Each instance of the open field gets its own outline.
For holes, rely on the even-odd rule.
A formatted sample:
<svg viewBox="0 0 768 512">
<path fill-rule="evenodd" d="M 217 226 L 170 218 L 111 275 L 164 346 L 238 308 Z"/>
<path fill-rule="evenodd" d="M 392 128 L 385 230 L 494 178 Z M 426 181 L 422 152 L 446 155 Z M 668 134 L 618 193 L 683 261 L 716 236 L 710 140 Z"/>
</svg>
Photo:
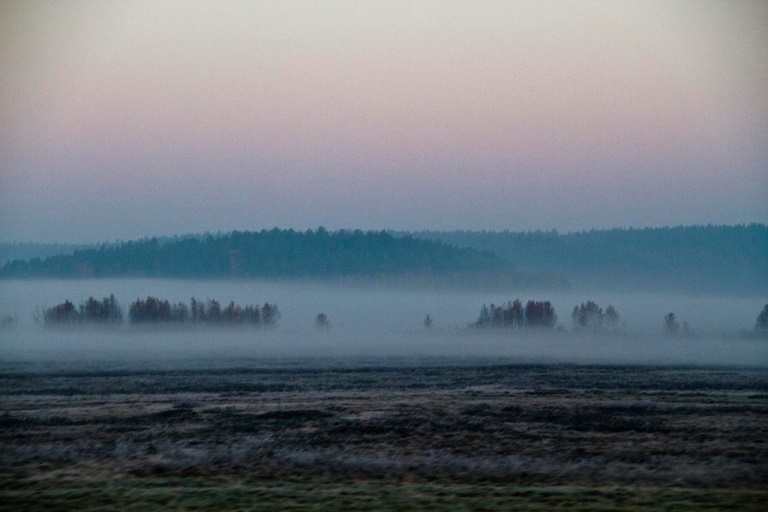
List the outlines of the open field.
<svg viewBox="0 0 768 512">
<path fill-rule="evenodd" d="M 461 509 L 678 510 L 762 510 L 768 500 L 768 370 L 750 368 L 535 365 L 383 360 L 365 363 L 275 363 L 248 361 L 197 364 L 103 366 L 97 369 L 61 364 L 5 364 L 0 367 L 1 410 L 0 417 L 0 508 L 9 510 L 118 509 L 355 509 Z"/>
</svg>

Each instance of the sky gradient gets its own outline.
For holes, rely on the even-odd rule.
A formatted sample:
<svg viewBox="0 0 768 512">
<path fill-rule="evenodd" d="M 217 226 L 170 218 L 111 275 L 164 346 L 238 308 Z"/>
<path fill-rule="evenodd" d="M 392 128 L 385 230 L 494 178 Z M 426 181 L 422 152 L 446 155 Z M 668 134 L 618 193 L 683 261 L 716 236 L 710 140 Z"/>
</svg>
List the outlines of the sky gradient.
<svg viewBox="0 0 768 512">
<path fill-rule="evenodd" d="M 63 2 L 0 1 L 0 240 L 87 242 L 206 231 L 271 228 L 454 229 L 579 229 L 768 221 L 768 2 L 727 1 L 417 2 L 262 2 L 76 1 Z"/>
</svg>

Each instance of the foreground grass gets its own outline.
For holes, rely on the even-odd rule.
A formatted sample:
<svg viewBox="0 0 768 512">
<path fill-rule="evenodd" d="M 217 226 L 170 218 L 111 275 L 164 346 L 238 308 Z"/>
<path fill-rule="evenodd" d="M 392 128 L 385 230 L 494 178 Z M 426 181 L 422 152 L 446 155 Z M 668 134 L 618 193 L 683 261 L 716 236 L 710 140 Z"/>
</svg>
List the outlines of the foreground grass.
<svg viewBox="0 0 768 512">
<path fill-rule="evenodd" d="M 140 367 L 118 371 L 37 371 L 0 373 L 0 510 L 429 510 L 590 510 L 639 511 L 764 510 L 768 499 L 768 372 L 759 369 L 524 365 L 438 367 L 209 369 L 196 371 L 180 368 L 150 371 Z"/>
<path fill-rule="evenodd" d="M 449 510 L 553 510 L 652 511 L 763 510 L 768 499 L 768 491 L 752 490 L 698 489 L 655 487 L 526 487 L 489 484 L 475 485 L 368 481 L 340 482 L 242 481 L 194 478 L 137 478 L 91 479 L 78 478 L 57 480 L 41 479 L 8 480 L 0 482 L 0 510 L 31 510 L 48 511 L 81 510 L 107 511 L 112 510 L 139 510 L 146 512 L 157 510 Z"/>
</svg>

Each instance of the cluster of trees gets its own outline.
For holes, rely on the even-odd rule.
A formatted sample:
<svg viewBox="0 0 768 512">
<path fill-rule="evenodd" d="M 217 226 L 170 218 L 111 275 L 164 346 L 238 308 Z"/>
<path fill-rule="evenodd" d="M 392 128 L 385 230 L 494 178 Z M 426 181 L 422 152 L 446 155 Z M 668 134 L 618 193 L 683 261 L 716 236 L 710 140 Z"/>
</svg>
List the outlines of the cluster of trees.
<svg viewBox="0 0 768 512">
<path fill-rule="evenodd" d="M 588 301 L 574 307 L 571 315 L 574 328 L 582 329 L 588 328 L 595 329 L 599 329 L 603 327 L 614 328 L 618 327 L 620 319 L 620 315 L 612 305 L 609 305 L 605 311 L 597 304 L 592 301 Z"/>
<path fill-rule="evenodd" d="M 280 312 L 276 305 L 268 303 L 242 306 L 232 301 L 224 307 L 216 300 L 201 301 L 193 297 L 188 304 L 182 302 L 174 303 L 151 296 L 130 303 L 128 315 L 131 323 L 193 323 L 273 326 L 280 317 Z M 527 301 L 524 307 L 519 298 L 500 305 L 483 305 L 478 318 L 470 327 L 479 328 L 553 328 L 557 321 L 557 315 L 550 301 Z M 98 324 L 118 324 L 123 322 L 124 315 L 121 307 L 113 294 L 100 300 L 92 296 L 77 306 L 70 299 L 35 314 L 35 319 L 49 325 L 93 323 Z M 588 301 L 574 306 L 571 315 L 574 329 L 588 329 L 615 328 L 619 326 L 620 314 L 611 304 L 604 311 L 596 302 Z M 674 312 L 664 315 L 663 332 L 675 336 L 682 329 Z M 768 304 L 766 304 L 756 318 L 755 331 L 761 334 L 768 333 Z M 331 326 L 326 313 L 319 313 L 314 320 L 318 329 Z M 0 328 L 10 328 L 16 324 L 16 318 L 7 314 L 0 319 Z M 428 313 L 423 321 L 425 328 L 432 328 L 433 317 Z M 690 332 L 687 322 L 683 322 L 682 330 L 684 334 Z"/>
<path fill-rule="evenodd" d="M 201 301 L 193 297 L 188 305 L 182 302 L 173 304 L 168 301 L 149 296 L 145 299 L 138 299 L 130 305 L 129 316 L 132 323 L 181 323 L 186 322 L 216 324 L 241 325 L 261 325 L 270 326 L 275 324 L 280 316 L 277 306 L 266 302 L 262 306 L 254 305 L 241 306 L 232 301 L 223 308 L 218 300 Z"/>
<path fill-rule="evenodd" d="M 483 305 L 478 320 L 470 326 L 478 328 L 503 328 L 526 327 L 532 328 L 537 327 L 550 328 L 554 327 L 558 317 L 550 301 L 537 301 L 529 300 L 524 307 L 519 299 L 497 306 L 493 304 L 489 306 Z"/>
<path fill-rule="evenodd" d="M 129 305 L 128 315 L 131 323 L 137 324 L 168 323 L 186 323 L 184 322 L 235 325 L 274 325 L 280 317 L 279 310 L 275 304 L 266 303 L 261 306 L 255 305 L 240 306 L 233 301 L 223 308 L 217 300 L 202 301 L 192 298 L 189 305 L 183 302 L 175 303 L 148 295 L 145 299 L 138 299 Z M 89 323 L 118 324 L 123 322 L 124 315 L 121 306 L 111 294 L 100 301 L 92 297 L 78 306 L 69 300 L 43 310 L 42 315 L 36 315 L 36 319 L 41 320 L 47 325 Z"/>
<path fill-rule="evenodd" d="M 77 307 L 73 302 L 66 300 L 62 303 L 43 310 L 42 317 L 43 322 L 47 324 L 64 324 L 87 323 L 114 324 L 123 322 L 123 312 L 121 307 L 113 295 L 99 300 L 91 296 Z M 39 320 L 39 314 L 35 316 Z"/>
</svg>

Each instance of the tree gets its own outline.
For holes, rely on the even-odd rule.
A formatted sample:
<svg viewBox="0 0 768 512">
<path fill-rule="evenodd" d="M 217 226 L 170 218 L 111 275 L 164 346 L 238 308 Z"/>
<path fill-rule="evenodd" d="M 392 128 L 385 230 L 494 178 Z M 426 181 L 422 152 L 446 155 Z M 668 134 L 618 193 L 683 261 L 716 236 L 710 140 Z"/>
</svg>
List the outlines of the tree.
<svg viewBox="0 0 768 512">
<path fill-rule="evenodd" d="M 43 319 L 45 324 L 67 324 L 79 322 L 81 320 L 81 316 L 74 304 L 70 300 L 65 300 L 65 302 L 44 310 Z"/>
<path fill-rule="evenodd" d="M 220 304 L 217 300 L 213 299 L 209 299 L 207 303 L 207 320 L 215 322 L 221 322 L 223 319 L 223 315 L 222 310 Z"/>
<path fill-rule="evenodd" d="M 756 322 L 755 329 L 757 331 L 764 331 L 762 332 L 768 331 L 768 304 L 766 304 L 763 309 L 758 315 Z"/>
<path fill-rule="evenodd" d="M 190 309 L 192 322 L 195 323 L 198 321 L 198 314 L 199 310 L 198 306 L 198 302 L 193 296 L 190 300 Z"/>
<path fill-rule="evenodd" d="M 225 321 L 229 323 L 240 323 L 244 320 L 243 313 L 243 309 L 233 301 L 231 301 L 226 307 L 223 312 L 223 316 Z"/>
<path fill-rule="evenodd" d="M 524 309 L 520 300 L 516 299 L 512 302 L 510 310 L 512 322 L 512 326 L 523 327 L 525 322 L 524 315 Z"/>
<path fill-rule="evenodd" d="M 525 312 L 526 323 L 527 327 L 533 327 L 537 328 L 541 327 L 546 328 L 552 328 L 556 324 L 557 316 L 554 309 L 549 301 L 528 301 Z"/>
<path fill-rule="evenodd" d="M 478 320 L 469 326 L 480 328 L 492 327 L 496 328 L 533 327 L 553 327 L 558 319 L 553 306 L 549 301 L 529 301 L 524 309 L 521 300 L 517 299 L 500 306 L 493 304 L 482 306 Z"/>
<path fill-rule="evenodd" d="M 108 297 L 104 297 L 100 302 L 92 296 L 88 298 L 86 302 L 80 305 L 79 311 L 82 321 L 87 322 L 110 323 L 120 323 L 123 319 L 122 309 L 115 299 L 114 294 Z"/>
<path fill-rule="evenodd" d="M 491 322 L 491 318 L 489 308 L 484 304 L 481 309 L 479 317 L 477 321 L 472 325 L 473 327 L 484 328 L 489 327 Z"/>
<path fill-rule="evenodd" d="M 430 314 L 427 314 L 425 317 L 424 322 L 423 322 L 426 329 L 430 329 L 431 328 L 433 324 L 433 320 Z"/>
<path fill-rule="evenodd" d="M 588 301 L 586 304 L 582 303 L 578 306 L 574 306 L 572 313 L 572 320 L 575 328 L 589 328 L 598 329 L 603 325 L 604 315 L 603 310 L 594 301 Z"/>
<path fill-rule="evenodd" d="M 315 321 L 315 326 L 318 328 L 326 328 L 330 327 L 329 321 L 327 315 L 323 313 L 319 313 L 316 318 Z"/>
<path fill-rule="evenodd" d="M 679 329 L 679 325 L 677 321 L 676 317 L 674 313 L 671 312 L 664 316 L 664 328 L 666 333 L 671 335 L 675 335 Z"/>
<path fill-rule="evenodd" d="M 618 327 L 620 320 L 620 316 L 616 309 L 611 305 L 609 305 L 605 313 L 605 323 L 608 327 L 613 328 Z"/>
<path fill-rule="evenodd" d="M 261 309 L 261 319 L 264 325 L 271 326 L 275 324 L 280 317 L 280 313 L 276 305 L 265 303 Z"/>
</svg>

